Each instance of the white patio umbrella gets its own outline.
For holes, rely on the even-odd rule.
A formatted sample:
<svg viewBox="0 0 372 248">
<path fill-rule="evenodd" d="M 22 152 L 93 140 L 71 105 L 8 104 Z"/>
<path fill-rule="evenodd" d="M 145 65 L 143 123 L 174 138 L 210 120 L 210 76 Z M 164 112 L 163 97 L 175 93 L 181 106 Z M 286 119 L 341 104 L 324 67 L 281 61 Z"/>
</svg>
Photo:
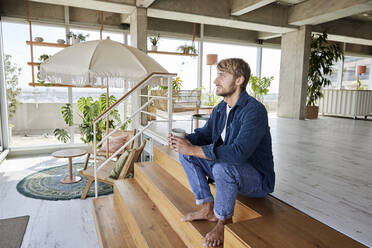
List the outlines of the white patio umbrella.
<svg viewBox="0 0 372 248">
<path fill-rule="evenodd" d="M 68 85 L 82 87 L 86 86 L 101 87 L 124 87 L 124 80 L 135 81 L 140 81 L 148 75 L 154 72 L 165 73 L 169 73 L 160 64 L 143 52 L 136 48 L 129 46 L 108 39 L 106 40 L 98 40 L 79 43 L 64 49 L 51 57 L 41 64 L 40 69 L 40 73 L 41 79 L 51 83 Z"/>
</svg>

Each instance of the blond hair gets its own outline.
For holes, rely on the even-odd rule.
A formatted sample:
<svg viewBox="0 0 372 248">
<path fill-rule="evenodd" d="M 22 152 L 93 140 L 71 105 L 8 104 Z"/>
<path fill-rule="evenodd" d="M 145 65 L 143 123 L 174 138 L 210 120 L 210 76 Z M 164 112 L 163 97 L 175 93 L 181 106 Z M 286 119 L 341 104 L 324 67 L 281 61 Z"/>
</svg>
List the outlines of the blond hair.
<svg viewBox="0 0 372 248">
<path fill-rule="evenodd" d="M 234 76 L 234 80 L 239 77 L 242 76 L 244 77 L 244 80 L 241 86 L 242 91 L 246 89 L 251 73 L 251 70 L 248 64 L 243 59 L 235 58 L 231 58 L 227 59 L 224 59 L 219 62 L 217 66 L 217 69 L 222 72 L 226 72 L 230 73 Z"/>
</svg>

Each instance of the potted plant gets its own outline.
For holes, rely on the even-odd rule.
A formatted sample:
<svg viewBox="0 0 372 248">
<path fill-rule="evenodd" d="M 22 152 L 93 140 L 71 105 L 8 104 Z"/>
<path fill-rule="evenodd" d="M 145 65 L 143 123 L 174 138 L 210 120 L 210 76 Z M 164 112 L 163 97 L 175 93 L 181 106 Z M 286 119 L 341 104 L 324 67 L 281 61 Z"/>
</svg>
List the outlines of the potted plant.
<svg viewBox="0 0 372 248">
<path fill-rule="evenodd" d="M 159 45 L 160 34 L 159 34 L 156 36 L 150 37 L 149 39 L 152 45 L 151 48 L 152 51 L 157 51 L 158 43 Z"/>
<path fill-rule="evenodd" d="M 49 86 L 52 84 L 48 83 L 45 83 L 45 81 L 41 80 L 40 73 L 40 65 L 37 66 L 38 71 L 37 76 L 37 80 L 41 85 L 45 86 Z M 40 62 L 41 63 L 45 61 L 50 58 L 50 55 L 44 54 L 42 54 L 38 59 Z"/>
<path fill-rule="evenodd" d="M 67 34 L 67 38 L 70 39 L 71 39 L 71 44 L 73 45 L 79 43 L 81 41 L 85 41 L 88 36 L 89 38 L 89 34 L 84 35 L 81 33 L 76 34 L 72 32 L 70 32 Z"/>
<path fill-rule="evenodd" d="M 333 74 L 332 65 L 341 59 L 344 59 L 343 50 L 336 44 L 332 44 L 328 42 L 326 33 L 320 34 L 312 35 L 311 48 L 311 52 L 309 60 L 308 86 L 307 91 L 306 116 L 307 119 L 316 119 L 318 116 L 319 108 L 320 107 L 316 106 L 317 100 L 324 96 L 321 91 L 322 88 L 331 84 L 331 81 L 325 76 Z"/>
<path fill-rule="evenodd" d="M 198 53 L 197 49 L 193 46 L 190 46 L 186 44 L 184 45 L 182 45 L 177 48 L 177 50 L 181 52 L 181 53 L 188 54 L 193 54 L 197 55 Z"/>
<path fill-rule="evenodd" d="M 98 100 L 94 101 L 92 97 L 82 97 L 78 100 L 77 104 L 79 112 L 81 112 L 77 115 L 81 118 L 81 124 L 78 125 L 81 135 L 81 140 L 87 144 L 93 142 L 93 123 L 94 119 L 100 115 L 106 108 L 106 94 L 101 94 Z M 71 104 L 67 104 L 61 107 L 61 111 L 63 119 L 69 128 L 74 125 L 73 114 L 72 108 Z M 67 130 L 62 128 L 58 128 L 54 130 L 54 135 L 61 141 L 66 144 L 71 138 Z M 96 133 L 97 143 L 101 140 L 104 133 L 106 129 L 106 119 L 102 119 L 97 125 Z M 115 120 L 118 124 L 121 122 L 119 113 L 117 109 L 110 111 L 110 115 L 113 119 L 109 120 L 109 128 L 115 128 Z M 110 95 L 109 100 L 109 104 L 112 105 L 116 100 L 115 96 Z M 122 129 L 126 129 L 123 126 Z"/>
<path fill-rule="evenodd" d="M 176 77 L 176 78 L 172 80 L 172 87 L 173 97 L 180 97 L 180 93 L 182 85 L 182 80 L 179 78 L 181 77 Z M 168 90 L 168 86 L 166 85 L 159 85 L 153 90 L 151 90 L 151 95 L 156 96 L 167 96 Z M 154 106 L 159 109 L 163 111 L 167 111 L 168 107 L 168 101 L 166 100 L 155 100 L 154 102 Z"/>
<path fill-rule="evenodd" d="M 274 79 L 274 77 L 264 77 L 262 78 L 255 76 L 252 75 L 249 80 L 250 87 L 249 91 L 251 91 L 249 93 L 255 97 L 258 101 L 263 102 L 263 98 L 269 91 L 268 87 L 269 88 L 271 84 Z"/>
</svg>

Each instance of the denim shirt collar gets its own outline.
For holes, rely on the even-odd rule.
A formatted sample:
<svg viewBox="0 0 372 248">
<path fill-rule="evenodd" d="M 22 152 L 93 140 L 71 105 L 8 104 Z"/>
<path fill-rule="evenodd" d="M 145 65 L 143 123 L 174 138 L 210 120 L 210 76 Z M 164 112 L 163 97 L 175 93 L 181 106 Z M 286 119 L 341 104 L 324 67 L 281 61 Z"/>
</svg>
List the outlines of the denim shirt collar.
<svg viewBox="0 0 372 248">
<path fill-rule="evenodd" d="M 245 106 L 247 103 L 250 97 L 246 91 L 245 89 L 240 95 L 237 102 L 236 103 L 233 107 L 232 110 L 236 108 L 238 106 Z M 225 111 L 227 103 L 223 100 L 222 100 L 220 104 L 218 106 L 217 110 L 218 112 Z"/>
</svg>

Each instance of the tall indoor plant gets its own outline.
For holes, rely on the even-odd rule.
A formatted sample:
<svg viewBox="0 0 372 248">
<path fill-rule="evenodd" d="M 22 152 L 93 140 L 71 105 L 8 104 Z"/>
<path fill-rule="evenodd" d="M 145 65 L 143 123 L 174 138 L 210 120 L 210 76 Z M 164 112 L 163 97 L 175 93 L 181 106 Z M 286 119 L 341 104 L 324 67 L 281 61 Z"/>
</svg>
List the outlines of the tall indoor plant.
<svg viewBox="0 0 372 248">
<path fill-rule="evenodd" d="M 318 116 L 319 107 L 316 106 L 317 100 L 324 96 L 321 91 L 322 87 L 330 85 L 331 81 L 327 77 L 327 75 L 331 75 L 333 71 L 332 66 L 333 64 L 341 59 L 344 59 L 343 51 L 338 45 L 334 43 L 330 43 L 327 38 L 327 33 L 312 35 L 311 48 L 311 52 L 309 60 L 308 86 L 307 90 L 306 119 L 316 119 Z"/>
</svg>

